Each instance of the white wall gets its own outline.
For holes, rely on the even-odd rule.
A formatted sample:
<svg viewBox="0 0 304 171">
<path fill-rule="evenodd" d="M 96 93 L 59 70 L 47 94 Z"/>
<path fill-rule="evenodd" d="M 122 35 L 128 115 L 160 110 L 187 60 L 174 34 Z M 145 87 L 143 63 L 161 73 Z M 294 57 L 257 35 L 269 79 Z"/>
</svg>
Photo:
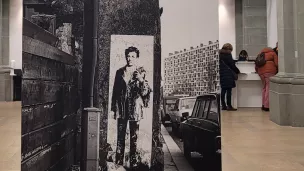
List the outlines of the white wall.
<svg viewBox="0 0 304 171">
<path fill-rule="evenodd" d="M 17 69 L 22 69 L 22 31 L 23 11 L 23 7 L 22 0 L 10 0 L 9 25 L 9 38 L 10 36 L 9 45 L 9 51 L 10 61 L 15 59 L 15 63 L 14 68 Z"/>
<path fill-rule="evenodd" d="M 270 47 L 275 47 L 276 43 L 278 40 L 277 22 L 277 0 L 267 0 L 267 38 L 268 40 L 267 45 Z"/>
<path fill-rule="evenodd" d="M 226 43 L 231 43 L 234 48 L 234 51 L 232 52 L 233 58 L 237 58 L 235 50 L 236 44 L 235 16 L 235 0 L 219 0 L 219 44 L 220 48 Z"/>
</svg>

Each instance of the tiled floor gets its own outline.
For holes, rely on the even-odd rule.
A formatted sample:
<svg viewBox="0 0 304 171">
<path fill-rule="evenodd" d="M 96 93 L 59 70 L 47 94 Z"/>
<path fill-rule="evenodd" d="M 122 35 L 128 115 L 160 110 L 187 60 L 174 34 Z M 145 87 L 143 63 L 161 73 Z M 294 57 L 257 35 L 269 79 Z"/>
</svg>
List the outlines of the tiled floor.
<svg viewBox="0 0 304 171">
<path fill-rule="evenodd" d="M 269 121 L 269 117 L 268 113 L 263 113 L 258 110 L 250 109 L 241 109 L 236 112 L 224 112 L 222 115 L 222 123 L 223 167 L 223 171 L 300 171 L 304 170 L 304 128 L 281 127 Z M 21 123 L 21 107 L 20 102 L 14 103 L 0 103 L 0 171 L 20 171 Z"/>
<path fill-rule="evenodd" d="M 236 112 L 224 112 L 222 115 L 222 146 L 223 150 L 222 163 L 223 171 L 299 171 L 304 171 L 304 128 L 283 127 L 275 124 L 269 120 L 269 113 L 264 113 L 256 109 L 242 109 Z"/>
<path fill-rule="evenodd" d="M 21 151 L 21 104 L 20 102 L 8 103 L 4 102 L 0 102 L 0 171 L 20 171 Z"/>
</svg>

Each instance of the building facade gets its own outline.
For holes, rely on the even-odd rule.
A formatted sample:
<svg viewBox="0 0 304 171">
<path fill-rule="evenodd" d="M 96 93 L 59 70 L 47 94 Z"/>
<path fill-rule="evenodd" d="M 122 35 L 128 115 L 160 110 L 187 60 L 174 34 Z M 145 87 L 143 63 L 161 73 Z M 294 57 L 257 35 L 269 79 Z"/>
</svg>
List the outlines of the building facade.
<svg viewBox="0 0 304 171">
<path fill-rule="evenodd" d="M 165 60 L 165 66 L 164 95 L 182 94 L 186 94 L 191 96 L 195 96 L 210 92 L 214 92 L 219 90 L 219 55 L 218 51 L 219 47 L 219 43 L 218 40 L 214 42 L 210 41 L 208 45 L 201 44 L 195 48 L 191 46 L 189 50 L 185 49 L 182 51 L 175 51 L 175 53 L 169 53 L 169 56 Z"/>
</svg>

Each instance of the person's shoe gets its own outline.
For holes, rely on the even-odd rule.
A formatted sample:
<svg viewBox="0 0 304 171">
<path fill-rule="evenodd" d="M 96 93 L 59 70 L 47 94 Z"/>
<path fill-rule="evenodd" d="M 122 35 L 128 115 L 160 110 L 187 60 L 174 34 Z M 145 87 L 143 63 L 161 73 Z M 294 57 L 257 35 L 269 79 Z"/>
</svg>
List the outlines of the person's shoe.
<svg viewBox="0 0 304 171">
<path fill-rule="evenodd" d="M 221 108 L 223 109 L 221 110 L 227 110 L 227 107 L 225 106 Z"/>
<path fill-rule="evenodd" d="M 268 112 L 269 112 L 269 108 L 264 108 L 263 111 Z"/>
<path fill-rule="evenodd" d="M 228 108 L 227 106 L 227 111 L 237 111 L 237 109 L 236 109 L 231 106 L 229 106 Z"/>
<path fill-rule="evenodd" d="M 265 107 L 264 109 L 264 104 L 261 108 L 261 110 L 263 110 L 264 112 Z"/>
</svg>

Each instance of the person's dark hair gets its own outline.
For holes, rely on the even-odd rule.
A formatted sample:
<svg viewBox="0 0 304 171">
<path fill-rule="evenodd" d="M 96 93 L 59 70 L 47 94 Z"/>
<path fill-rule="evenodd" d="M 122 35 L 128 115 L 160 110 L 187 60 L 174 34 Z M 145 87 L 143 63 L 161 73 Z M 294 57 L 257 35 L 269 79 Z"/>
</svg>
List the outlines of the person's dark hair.
<svg viewBox="0 0 304 171">
<path fill-rule="evenodd" d="M 127 57 L 130 52 L 135 52 L 137 54 L 137 58 L 139 58 L 139 50 L 135 47 L 132 46 L 128 48 L 125 50 L 125 57 Z"/>
<path fill-rule="evenodd" d="M 227 43 L 223 45 L 222 49 L 224 50 L 228 50 L 232 51 L 233 50 L 233 46 L 229 43 Z"/>
<path fill-rule="evenodd" d="M 239 56 L 243 55 L 244 56 L 248 56 L 248 54 L 246 50 L 242 50 L 239 55 Z"/>
</svg>

